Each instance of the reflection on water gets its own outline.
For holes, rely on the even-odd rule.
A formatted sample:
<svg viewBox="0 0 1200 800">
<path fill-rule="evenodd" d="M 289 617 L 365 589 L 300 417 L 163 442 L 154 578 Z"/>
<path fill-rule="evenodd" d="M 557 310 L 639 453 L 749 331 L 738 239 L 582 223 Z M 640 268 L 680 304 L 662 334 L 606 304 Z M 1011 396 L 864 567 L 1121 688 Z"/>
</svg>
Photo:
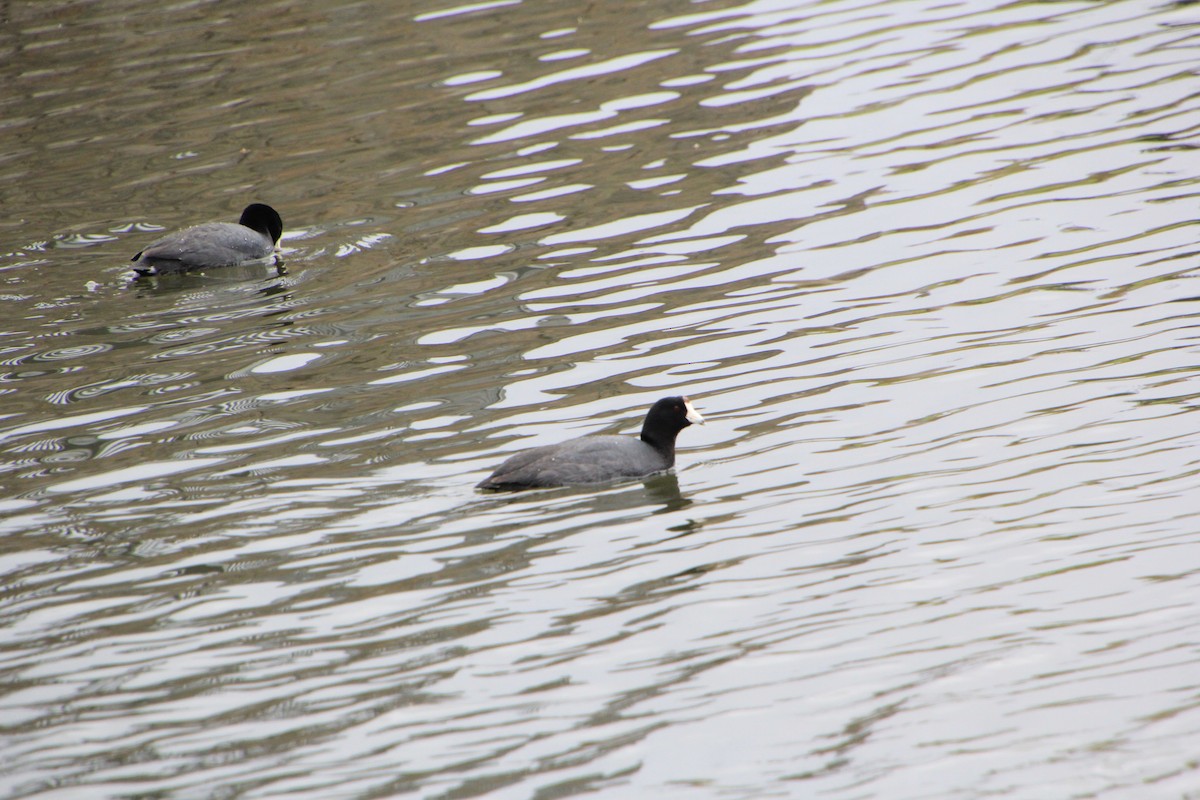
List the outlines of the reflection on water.
<svg viewBox="0 0 1200 800">
<path fill-rule="evenodd" d="M 641 797 L 1185 797 L 1200 791 L 1193 753 L 1196 555 L 1195 312 L 1195 10 L 1188 4 L 677 3 L 603 4 L 297 4 L 156 6 L 118 2 L 0 4 L 0 143 L 0 524 L 4 581 L 1 793 L 6 797 Z M 507 453 L 583 434 L 634 433 L 648 404 L 668 391 L 696 397 L 710 423 L 681 440 L 676 473 L 626 484 L 490 497 L 471 488 Z M 278 207 L 290 224 L 280 244 L 287 267 L 130 282 L 127 259 L 160 230 L 232 215 L 253 199 Z"/>
</svg>

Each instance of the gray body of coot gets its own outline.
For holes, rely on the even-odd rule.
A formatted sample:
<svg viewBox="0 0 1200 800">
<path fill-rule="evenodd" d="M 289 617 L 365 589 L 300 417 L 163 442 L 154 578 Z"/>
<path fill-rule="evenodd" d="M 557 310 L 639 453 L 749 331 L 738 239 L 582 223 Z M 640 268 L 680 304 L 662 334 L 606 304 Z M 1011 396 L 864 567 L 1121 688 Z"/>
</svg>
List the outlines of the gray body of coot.
<svg viewBox="0 0 1200 800">
<path fill-rule="evenodd" d="M 669 469 L 675 464 L 675 442 L 679 431 L 692 424 L 703 424 L 704 420 L 686 397 L 667 397 L 657 401 L 647 413 L 640 436 L 598 435 L 581 437 L 553 445 L 538 447 L 514 455 L 501 464 L 492 475 L 477 485 L 478 489 L 504 491 L 597 483 L 646 477 Z"/>
<path fill-rule="evenodd" d="M 280 215 L 268 205 L 255 203 L 245 208 L 238 223 L 213 222 L 196 225 L 167 235 L 153 242 L 132 258 L 139 275 L 155 275 L 218 267 L 233 266 L 266 259 L 271 256 L 282 234 L 283 227 Z"/>
</svg>

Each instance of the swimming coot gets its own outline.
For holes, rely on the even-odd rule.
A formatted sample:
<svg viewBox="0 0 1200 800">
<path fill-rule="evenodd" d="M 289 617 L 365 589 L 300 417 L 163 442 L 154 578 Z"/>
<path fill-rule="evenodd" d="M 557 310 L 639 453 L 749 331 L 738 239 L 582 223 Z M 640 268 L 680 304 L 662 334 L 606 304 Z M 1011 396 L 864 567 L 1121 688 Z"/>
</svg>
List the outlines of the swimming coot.
<svg viewBox="0 0 1200 800">
<path fill-rule="evenodd" d="M 283 231 L 282 218 L 272 207 L 256 202 L 245 208 L 238 223 L 212 222 L 194 226 L 172 233 L 153 242 L 131 259 L 137 265 L 133 268 L 141 275 L 173 273 L 202 268 L 232 266 L 270 257 Z"/>
<path fill-rule="evenodd" d="M 669 469 L 675 463 L 675 440 L 680 431 L 691 424 L 703 424 L 704 420 L 686 397 L 668 397 L 656 401 L 647 414 L 639 438 L 615 435 L 584 436 L 558 444 L 533 448 L 510 457 L 490 476 L 476 487 L 487 490 L 513 490 L 605 482 L 610 480 L 640 478 Z"/>
</svg>

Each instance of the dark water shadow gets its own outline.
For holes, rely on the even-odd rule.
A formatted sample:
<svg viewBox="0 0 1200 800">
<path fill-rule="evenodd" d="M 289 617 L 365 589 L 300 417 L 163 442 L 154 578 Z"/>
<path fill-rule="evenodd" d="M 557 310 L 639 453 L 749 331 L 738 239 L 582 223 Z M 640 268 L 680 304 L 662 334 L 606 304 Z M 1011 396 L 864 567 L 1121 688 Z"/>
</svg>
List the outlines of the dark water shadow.
<svg viewBox="0 0 1200 800">
<path fill-rule="evenodd" d="M 234 284 L 275 281 L 285 278 L 289 274 L 283 260 L 253 262 L 205 270 L 162 274 L 129 273 L 128 288 L 136 290 L 160 293 L 217 288 Z"/>
<path fill-rule="evenodd" d="M 626 511 L 643 506 L 658 506 L 648 513 L 662 514 L 688 507 L 694 502 L 685 496 L 680 489 L 678 477 L 673 471 L 654 475 L 637 482 L 625 482 L 531 490 L 516 492 L 476 492 L 481 497 L 496 502 L 515 505 L 542 504 L 553 503 L 555 510 L 562 510 L 561 501 L 576 498 L 579 503 L 572 503 L 580 512 L 595 513 L 608 513 Z"/>
</svg>

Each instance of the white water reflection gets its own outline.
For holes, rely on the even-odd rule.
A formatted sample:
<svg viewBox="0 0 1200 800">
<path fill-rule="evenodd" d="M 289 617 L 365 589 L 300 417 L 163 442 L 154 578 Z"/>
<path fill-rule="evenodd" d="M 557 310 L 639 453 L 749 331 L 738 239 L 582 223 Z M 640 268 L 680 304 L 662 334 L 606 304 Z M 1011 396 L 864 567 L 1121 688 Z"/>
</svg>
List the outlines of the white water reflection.
<svg viewBox="0 0 1200 800">
<path fill-rule="evenodd" d="M 12 91 L 0 204 L 23 212 L 1 224 L 0 436 L 5 594 L 2 793 L 7 797 L 772 797 L 1185 797 L 1195 793 L 1196 486 L 1195 175 L 1194 9 L 1189 5 L 1079 2 L 956 6 L 908 2 L 638 4 L 278 7 L 252 27 L 217 5 L 158 9 L 130 0 L 103 7 L 51 3 L 2 8 Z M 494 497 L 471 487 L 509 453 L 585 433 L 636 433 L 644 407 L 666 392 L 689 394 L 711 423 L 681 435 L 677 474 L 626 485 Z M 240 209 L 250 193 L 287 210 L 287 273 L 130 284 L 118 280 L 128 257 L 156 231 Z"/>
</svg>

